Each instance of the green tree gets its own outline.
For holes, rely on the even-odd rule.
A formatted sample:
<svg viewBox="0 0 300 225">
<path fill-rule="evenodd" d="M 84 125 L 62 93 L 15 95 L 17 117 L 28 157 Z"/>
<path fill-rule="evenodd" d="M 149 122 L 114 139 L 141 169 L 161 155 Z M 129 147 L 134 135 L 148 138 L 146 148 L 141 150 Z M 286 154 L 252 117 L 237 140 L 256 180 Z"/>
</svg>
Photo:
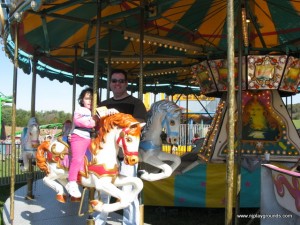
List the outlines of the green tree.
<svg viewBox="0 0 300 225">
<path fill-rule="evenodd" d="M 39 122 L 40 126 L 41 125 L 56 123 L 63 123 L 67 120 L 71 120 L 72 119 L 72 115 L 70 113 L 66 113 L 62 111 L 58 111 L 52 110 L 53 111 L 48 111 L 36 112 L 36 117 Z M 32 112 L 21 109 L 17 109 L 16 112 L 16 126 L 20 127 L 24 127 L 27 126 L 28 121 L 31 117 L 31 113 Z M 2 109 L 2 118 L 6 126 L 11 126 L 12 124 L 11 118 L 12 114 L 12 107 L 10 106 L 3 106 Z"/>
</svg>

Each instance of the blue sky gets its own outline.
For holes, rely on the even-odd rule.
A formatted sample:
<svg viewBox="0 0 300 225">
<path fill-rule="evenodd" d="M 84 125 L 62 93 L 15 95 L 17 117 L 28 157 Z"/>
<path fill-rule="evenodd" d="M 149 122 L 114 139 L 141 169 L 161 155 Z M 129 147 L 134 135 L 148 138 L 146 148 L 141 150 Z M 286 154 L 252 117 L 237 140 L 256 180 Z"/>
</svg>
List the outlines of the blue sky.
<svg viewBox="0 0 300 225">
<path fill-rule="evenodd" d="M 68 112 L 72 113 L 72 94 L 73 90 L 72 85 L 65 82 L 61 83 L 55 80 L 51 81 L 47 78 L 42 78 L 39 76 L 37 76 L 36 87 L 36 111 L 44 111 L 55 110 Z M 32 75 L 25 74 L 22 70 L 18 69 L 17 92 L 17 97 L 16 108 L 18 109 L 31 110 L 31 97 L 32 79 Z M 0 92 L 7 96 L 12 96 L 13 90 L 13 65 L 9 58 L 5 56 L 5 52 L 0 49 Z M 77 97 L 80 92 L 83 88 L 77 85 L 76 90 Z M 1 48 L 4 46 L 0 46 Z"/>
</svg>

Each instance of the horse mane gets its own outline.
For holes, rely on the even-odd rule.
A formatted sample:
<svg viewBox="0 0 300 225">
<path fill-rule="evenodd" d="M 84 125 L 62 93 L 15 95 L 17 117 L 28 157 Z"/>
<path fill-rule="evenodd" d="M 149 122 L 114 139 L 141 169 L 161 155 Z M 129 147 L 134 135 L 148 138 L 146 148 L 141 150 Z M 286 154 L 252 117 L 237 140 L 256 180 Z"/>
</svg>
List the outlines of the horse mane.
<svg viewBox="0 0 300 225">
<path fill-rule="evenodd" d="M 110 130 L 117 126 L 117 127 L 124 128 L 128 127 L 133 123 L 138 122 L 132 115 L 128 114 L 120 113 L 118 113 L 113 115 L 100 119 L 98 132 L 96 137 L 92 142 L 91 146 L 91 150 L 92 154 L 96 154 L 98 150 L 103 148 L 103 143 L 105 143 L 106 134 L 110 132 Z M 129 134 L 135 136 L 139 136 L 141 132 L 141 127 L 137 125 L 134 129 L 130 129 Z"/>
<path fill-rule="evenodd" d="M 156 114 L 161 113 L 166 113 L 168 112 L 176 116 L 178 115 L 179 116 L 181 111 L 179 106 L 173 102 L 168 100 L 161 100 L 152 104 L 150 109 L 147 114 L 147 119 L 146 124 L 143 130 L 142 131 L 142 140 L 144 135 L 144 134 L 148 132 L 149 129 L 153 122 L 153 120 Z"/>
</svg>

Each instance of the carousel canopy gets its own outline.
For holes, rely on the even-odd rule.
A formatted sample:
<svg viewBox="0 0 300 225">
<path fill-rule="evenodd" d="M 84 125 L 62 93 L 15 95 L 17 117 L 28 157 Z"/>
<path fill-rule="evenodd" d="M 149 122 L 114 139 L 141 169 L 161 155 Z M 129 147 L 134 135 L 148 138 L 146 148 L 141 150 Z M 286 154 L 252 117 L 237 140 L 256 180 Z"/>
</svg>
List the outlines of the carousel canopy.
<svg viewBox="0 0 300 225">
<path fill-rule="evenodd" d="M 184 93 L 199 93 L 200 88 L 191 71 L 192 66 L 208 59 L 222 59 L 227 57 L 227 2 L 223 0 L 167 0 L 129 1 L 119 0 L 85 1 L 79 0 L 67 1 L 63 0 L 25 1 L 15 0 L 2 2 L 0 13 L 0 30 L 8 56 L 13 57 L 15 27 L 18 23 L 19 49 L 25 52 L 19 56 L 19 65 L 26 73 L 30 73 L 33 59 L 38 61 L 37 72 L 41 77 L 72 83 L 74 74 L 79 85 L 91 85 L 93 81 L 94 63 L 97 63 L 100 76 L 99 85 L 105 88 L 108 68 L 120 68 L 128 71 L 129 79 L 132 84 L 130 88 L 134 91 L 138 90 L 139 77 L 142 70 L 143 76 L 143 92 L 163 92 L 169 94 Z M 300 41 L 300 1 L 281 0 L 255 1 L 236 1 L 235 3 L 235 39 L 229 41 L 234 41 L 236 54 L 241 50 L 243 55 L 291 55 L 299 57 Z M 99 27 L 99 38 L 96 31 Z"/>
</svg>

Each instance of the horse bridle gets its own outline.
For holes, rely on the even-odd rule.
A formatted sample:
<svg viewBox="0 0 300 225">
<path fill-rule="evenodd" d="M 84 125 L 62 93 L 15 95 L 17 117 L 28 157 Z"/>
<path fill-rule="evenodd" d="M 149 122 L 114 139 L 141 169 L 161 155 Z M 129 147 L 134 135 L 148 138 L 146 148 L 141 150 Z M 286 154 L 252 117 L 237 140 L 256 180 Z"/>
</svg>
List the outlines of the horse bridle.
<svg viewBox="0 0 300 225">
<path fill-rule="evenodd" d="M 125 139 L 126 135 L 128 135 L 128 134 L 130 130 L 129 128 L 123 128 L 119 135 L 118 140 L 117 138 L 117 142 L 118 146 L 121 140 L 122 144 L 122 148 L 124 153 L 124 156 L 138 156 L 138 152 L 132 152 L 128 151 L 128 150 Z"/>
<path fill-rule="evenodd" d="M 165 117 L 164 118 L 161 123 L 162 128 L 163 127 L 166 127 L 167 132 L 166 132 L 169 136 L 174 135 L 174 136 L 178 136 L 178 131 L 171 131 L 170 125 L 167 120 L 168 117 L 172 118 L 172 114 L 170 113 L 166 113 Z"/>
</svg>

